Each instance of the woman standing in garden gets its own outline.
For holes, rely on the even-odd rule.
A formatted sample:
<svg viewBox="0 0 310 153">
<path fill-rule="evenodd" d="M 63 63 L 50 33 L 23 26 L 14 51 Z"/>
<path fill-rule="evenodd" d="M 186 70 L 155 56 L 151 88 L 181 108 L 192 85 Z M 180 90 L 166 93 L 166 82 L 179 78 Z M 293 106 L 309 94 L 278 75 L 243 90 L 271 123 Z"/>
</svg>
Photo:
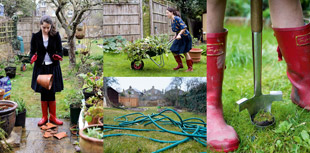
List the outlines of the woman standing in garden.
<svg viewBox="0 0 310 153">
<path fill-rule="evenodd" d="M 188 52 L 192 49 L 192 39 L 190 34 L 188 30 L 186 29 L 187 27 L 181 18 L 177 10 L 173 8 L 168 7 L 166 11 L 166 16 L 172 20 L 172 25 L 171 23 L 172 31 L 175 32 L 176 32 L 174 39 L 176 39 L 173 43 L 170 49 L 171 50 L 178 65 L 178 66 L 172 69 L 177 70 L 179 69 L 184 67 L 183 66 L 181 58 L 182 56 L 179 54 L 184 54 L 188 68 L 186 71 L 186 72 L 191 71 L 193 71 L 193 66 L 192 68 L 193 62 Z"/>
<path fill-rule="evenodd" d="M 59 61 L 62 61 L 62 48 L 61 39 L 59 34 L 56 30 L 55 26 L 50 16 L 43 16 L 40 21 L 40 31 L 32 35 L 31 44 L 31 50 L 30 54 L 31 60 L 31 65 L 34 61 L 34 66 L 32 78 L 32 82 L 31 86 L 34 91 L 41 93 L 41 97 L 42 119 L 38 122 L 38 126 L 45 124 L 48 120 L 48 108 L 50 113 L 49 121 L 58 125 L 62 125 L 64 123 L 56 118 L 56 108 L 55 93 L 63 90 L 63 81 L 61 69 Z M 50 90 L 48 90 L 37 84 L 37 77 L 41 74 L 53 74 L 53 82 L 52 86 Z"/>
<path fill-rule="evenodd" d="M 207 0 L 207 7 L 207 80 L 207 143 L 209 147 L 217 151 L 224 151 L 226 152 L 238 149 L 239 143 L 238 135 L 232 126 L 227 125 L 223 117 L 222 94 L 222 86 L 225 66 L 226 44 L 226 38 L 229 31 L 223 27 L 226 3 L 226 0 Z M 310 41 L 309 37 L 310 29 L 310 24 L 304 25 L 302 8 L 299 0 L 269 0 L 271 20 L 273 29 L 279 46 L 278 51 L 280 61 L 283 56 L 287 64 L 287 75 L 292 85 L 291 101 L 303 108 L 310 110 Z"/>
</svg>

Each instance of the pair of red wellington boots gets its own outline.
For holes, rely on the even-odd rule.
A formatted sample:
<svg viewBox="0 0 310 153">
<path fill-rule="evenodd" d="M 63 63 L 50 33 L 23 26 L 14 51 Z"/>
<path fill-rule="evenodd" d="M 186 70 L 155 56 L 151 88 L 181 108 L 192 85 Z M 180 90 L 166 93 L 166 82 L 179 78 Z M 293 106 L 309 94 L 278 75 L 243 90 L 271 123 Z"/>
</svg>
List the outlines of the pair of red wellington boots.
<svg viewBox="0 0 310 153">
<path fill-rule="evenodd" d="M 209 148 L 215 151 L 224 152 L 234 151 L 234 150 L 238 149 L 239 141 L 236 131 L 224 121 L 221 95 L 222 97 L 222 85 L 225 66 L 226 44 L 226 39 L 228 31 L 225 28 L 224 32 L 218 33 L 208 33 L 207 36 L 207 144 Z M 287 64 L 287 75 L 292 85 L 291 98 L 292 102 L 303 108 L 310 110 L 310 24 L 301 27 L 291 28 L 273 28 L 279 46 L 278 50 L 279 56 L 279 60 L 281 60 L 283 56 Z"/>
</svg>

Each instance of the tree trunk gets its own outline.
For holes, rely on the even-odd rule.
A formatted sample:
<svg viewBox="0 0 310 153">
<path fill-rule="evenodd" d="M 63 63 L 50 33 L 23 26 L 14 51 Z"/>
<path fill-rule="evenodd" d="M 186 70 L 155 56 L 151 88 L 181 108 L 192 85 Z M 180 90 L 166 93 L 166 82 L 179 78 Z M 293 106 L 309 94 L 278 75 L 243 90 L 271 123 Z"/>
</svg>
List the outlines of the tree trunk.
<svg viewBox="0 0 310 153">
<path fill-rule="evenodd" d="M 70 66 L 71 68 L 75 68 L 76 64 L 75 49 L 76 45 L 75 47 L 75 41 L 74 36 L 68 36 L 69 52 L 69 60 Z"/>
</svg>

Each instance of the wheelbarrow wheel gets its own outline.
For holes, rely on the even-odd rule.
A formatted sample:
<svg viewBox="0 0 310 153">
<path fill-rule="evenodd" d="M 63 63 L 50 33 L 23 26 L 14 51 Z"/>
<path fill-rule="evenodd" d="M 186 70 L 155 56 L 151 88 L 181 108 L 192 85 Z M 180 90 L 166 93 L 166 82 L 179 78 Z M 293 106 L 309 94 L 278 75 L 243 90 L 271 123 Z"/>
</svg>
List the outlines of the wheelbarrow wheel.
<svg viewBox="0 0 310 153">
<path fill-rule="evenodd" d="M 142 70 L 144 66 L 144 62 L 141 60 L 139 64 L 137 60 L 133 60 L 135 61 L 131 62 L 131 68 L 135 70 Z"/>
</svg>

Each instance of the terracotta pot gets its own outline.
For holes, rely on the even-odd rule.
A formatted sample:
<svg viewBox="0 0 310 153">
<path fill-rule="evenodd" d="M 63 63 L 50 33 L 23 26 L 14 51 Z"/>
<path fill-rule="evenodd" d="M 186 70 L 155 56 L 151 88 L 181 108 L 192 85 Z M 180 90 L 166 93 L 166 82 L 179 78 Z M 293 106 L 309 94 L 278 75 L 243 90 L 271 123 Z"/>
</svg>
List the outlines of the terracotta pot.
<svg viewBox="0 0 310 153">
<path fill-rule="evenodd" d="M 5 89 L 0 89 L 0 100 L 3 100 L 3 98 L 5 94 Z"/>
<path fill-rule="evenodd" d="M 38 75 L 37 79 L 37 83 L 41 86 L 48 90 L 50 90 L 52 86 L 53 80 L 53 75 L 51 74 L 41 74 L 43 75 Z"/>
<path fill-rule="evenodd" d="M 194 63 L 196 63 L 200 62 L 201 57 L 202 49 L 196 48 L 192 48 L 189 52 L 189 54 L 192 59 Z"/>
<path fill-rule="evenodd" d="M 11 133 L 14 127 L 16 119 L 16 111 L 15 111 L 17 107 L 17 103 L 16 103 L 12 101 L 5 100 L 1 100 L 0 103 L 0 107 L 9 107 L 2 110 L 0 110 L 0 122 L 3 124 L 0 124 L 0 128 L 1 128 L 7 133 L 6 137 L 8 137 Z"/>
<path fill-rule="evenodd" d="M 88 122 L 88 125 L 94 125 L 100 123 L 98 121 L 99 117 L 93 117 L 91 122 Z"/>
<path fill-rule="evenodd" d="M 81 152 L 86 153 L 103 153 L 103 139 L 100 139 L 89 137 L 83 133 L 87 128 L 94 127 L 99 127 L 103 129 L 103 125 L 97 124 L 95 125 L 91 125 L 84 128 L 79 131 L 80 138 L 79 139 L 79 143 L 81 151 Z"/>
<path fill-rule="evenodd" d="M 99 117 L 101 118 L 98 118 L 98 123 L 103 125 L 103 117 Z"/>
</svg>

